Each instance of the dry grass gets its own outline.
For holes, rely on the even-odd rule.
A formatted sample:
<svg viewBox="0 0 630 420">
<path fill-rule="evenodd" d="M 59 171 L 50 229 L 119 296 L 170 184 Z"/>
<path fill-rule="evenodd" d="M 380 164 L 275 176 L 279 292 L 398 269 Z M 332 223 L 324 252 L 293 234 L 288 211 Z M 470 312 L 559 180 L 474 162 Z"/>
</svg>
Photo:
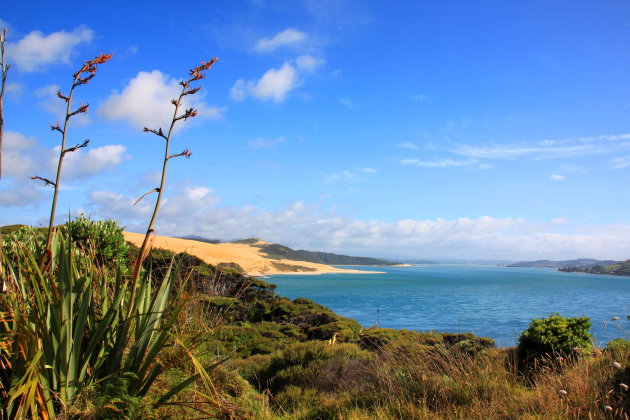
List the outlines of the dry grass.
<svg viewBox="0 0 630 420">
<path fill-rule="evenodd" d="M 379 356 L 346 369 L 333 387 L 315 385 L 325 382 L 326 371 L 318 373 L 323 378 L 311 377 L 310 387 L 298 384 L 289 386 L 273 399 L 281 402 L 279 411 L 287 419 L 345 419 L 352 420 L 375 419 L 572 419 L 629 419 L 630 393 L 618 384 L 630 381 L 629 355 L 604 352 L 600 357 L 590 357 L 570 363 L 553 359 L 528 381 L 516 374 L 509 362 L 509 351 L 490 349 L 474 355 L 451 348 L 437 347 L 433 350 L 407 345 L 403 347 L 381 349 Z M 614 367 L 613 361 L 620 363 L 622 368 Z"/>
<path fill-rule="evenodd" d="M 492 350 L 473 356 L 466 353 L 440 350 L 432 351 L 415 351 L 409 346 L 386 351 L 368 367 L 368 375 L 374 397 L 373 404 L 369 409 L 354 409 L 347 412 L 345 419 L 360 419 L 370 415 L 385 419 L 413 419 L 436 418 L 459 419 L 505 419 L 522 418 L 559 419 L 629 419 L 630 394 L 618 384 L 630 381 L 629 354 L 615 355 L 608 351 L 599 357 L 580 360 L 570 365 L 565 361 L 552 361 L 536 375 L 530 387 L 506 364 L 506 352 Z M 613 361 L 620 363 L 623 369 L 615 368 Z M 563 389 L 567 394 L 558 392 Z"/>
</svg>

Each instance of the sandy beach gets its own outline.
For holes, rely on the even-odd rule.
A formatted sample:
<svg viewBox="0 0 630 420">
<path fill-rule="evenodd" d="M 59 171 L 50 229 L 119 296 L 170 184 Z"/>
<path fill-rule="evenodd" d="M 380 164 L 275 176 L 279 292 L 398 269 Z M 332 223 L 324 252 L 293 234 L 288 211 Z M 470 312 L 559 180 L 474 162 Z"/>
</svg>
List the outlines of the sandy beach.
<svg viewBox="0 0 630 420">
<path fill-rule="evenodd" d="M 212 244 L 192 240 L 175 238 L 163 236 L 155 236 L 153 240 L 153 247 L 167 249 L 176 253 L 185 252 L 199 258 L 208 264 L 217 265 L 221 263 L 237 263 L 248 275 L 256 276 L 287 274 L 311 275 L 329 273 L 376 273 L 378 272 L 337 268 L 327 265 L 301 261 L 268 258 L 262 253 L 260 248 L 247 244 L 228 243 Z M 144 238 L 144 234 L 124 232 L 125 240 L 137 246 L 141 245 Z"/>
</svg>

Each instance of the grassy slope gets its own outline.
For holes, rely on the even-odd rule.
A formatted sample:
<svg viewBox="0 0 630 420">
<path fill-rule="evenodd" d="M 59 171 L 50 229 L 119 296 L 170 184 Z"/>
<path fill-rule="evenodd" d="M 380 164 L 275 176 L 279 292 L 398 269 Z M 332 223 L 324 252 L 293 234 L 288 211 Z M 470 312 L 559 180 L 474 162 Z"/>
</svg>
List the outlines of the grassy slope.
<svg viewBox="0 0 630 420">
<path fill-rule="evenodd" d="M 617 275 L 626 276 L 630 276 L 630 260 L 626 260 L 621 262 L 609 265 L 598 265 L 584 268 L 580 267 L 571 267 L 561 268 L 561 271 L 574 272 L 581 272 L 597 274 Z"/>
<path fill-rule="evenodd" d="M 263 243 L 255 245 L 262 240 L 256 238 L 243 239 L 245 240 L 234 241 L 234 243 L 248 244 L 259 247 L 269 258 L 280 259 L 286 259 L 296 261 L 303 261 L 329 265 L 379 265 L 384 266 L 397 264 L 385 260 L 374 258 L 349 256 L 331 253 L 302 250 L 294 250 L 288 247 L 278 244 Z"/>
<path fill-rule="evenodd" d="M 191 309 L 197 318 L 203 318 L 207 333 L 198 349 L 202 354 L 232 356 L 225 369 L 248 382 L 238 388 L 256 390 L 269 398 L 265 411 L 243 414 L 243 418 L 278 419 L 392 419 L 454 418 L 606 418 L 606 405 L 611 405 L 617 419 L 630 411 L 630 399 L 617 384 L 630 381 L 630 347 L 570 363 L 553 359 L 529 385 L 519 378 L 510 361 L 513 356 L 512 350 L 496 349 L 492 341 L 469 334 L 427 333 L 376 328 L 364 330 L 353 320 L 343 317 L 308 299 L 289 300 L 274 293 L 274 286 L 229 270 L 222 273 L 192 257 L 186 256 L 194 270 L 191 286 L 206 293 L 203 306 Z M 240 391 L 242 396 L 232 400 L 238 408 L 251 403 L 251 391 Z M 219 382 L 220 389 L 232 390 L 231 382 Z M 611 365 L 613 360 L 623 364 L 620 370 Z M 567 397 L 558 396 L 559 389 L 567 390 Z M 164 264 L 170 253 L 161 250 Z"/>
</svg>

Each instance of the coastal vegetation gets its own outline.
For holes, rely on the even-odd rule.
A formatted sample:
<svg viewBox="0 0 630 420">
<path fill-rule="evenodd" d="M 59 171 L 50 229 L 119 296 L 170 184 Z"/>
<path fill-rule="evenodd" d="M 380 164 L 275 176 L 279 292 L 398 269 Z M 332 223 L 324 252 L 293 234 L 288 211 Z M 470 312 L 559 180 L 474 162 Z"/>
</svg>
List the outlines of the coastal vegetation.
<svg viewBox="0 0 630 420">
<path fill-rule="evenodd" d="M 515 263 L 507 264 L 506 267 L 525 267 L 548 268 L 558 268 L 562 271 L 567 268 L 588 269 L 597 266 L 604 266 L 618 263 L 617 261 L 609 260 L 601 260 L 586 258 L 579 258 L 579 259 L 559 261 L 548 260 L 523 261 Z"/>
<path fill-rule="evenodd" d="M 630 276 L 630 260 L 626 260 L 619 262 L 614 262 L 610 264 L 606 265 L 599 264 L 588 267 L 579 267 L 573 266 L 563 267 L 558 270 L 568 272 L 581 272 L 595 274 L 620 275 L 621 276 Z"/>
<path fill-rule="evenodd" d="M 305 298 L 291 300 L 277 294 L 273 285 L 228 266 L 213 266 L 194 256 L 152 247 L 153 230 L 165 184 L 167 164 L 171 158 L 191 155 L 188 150 L 170 155 L 170 138 L 175 123 L 196 116 L 194 108 L 179 112 L 183 97 L 199 90 L 190 87 L 216 60 L 212 60 L 192 69 L 174 106 L 170 130 L 144 128 L 166 142 L 160 185 L 146 194 L 159 193 L 141 246 L 125 243 L 122 227 L 115 221 L 94 221 L 82 216 L 61 226 L 54 226 L 55 204 L 64 154 L 86 146 L 88 142 L 65 148 L 67 125 L 51 127 L 62 134 L 62 144 L 55 181 L 35 176 L 55 188 L 48 229 L 10 227 L 2 237 L 0 313 L 0 414 L 2 418 L 72 419 L 149 418 L 284 419 L 563 418 L 629 418 L 630 342 L 616 339 L 603 349 L 591 349 L 587 318 L 564 318 L 557 314 L 533 322 L 521 337 L 519 348 L 499 349 L 492 340 L 468 334 L 364 328 L 355 320 L 337 315 L 329 309 Z M 66 123 L 75 115 L 88 111 L 86 104 L 70 110 L 73 88 L 86 83 L 110 56 L 101 55 L 75 72 L 70 95 L 57 94 L 67 104 Z M 284 255 L 288 250 L 278 246 L 267 248 L 267 255 Z"/>
<path fill-rule="evenodd" d="M 3 297 L 3 409 L 15 411 L 27 383 L 32 383 L 34 412 L 42 411 L 36 396 L 49 403 L 48 413 L 67 418 L 161 418 L 288 419 L 545 418 L 624 418 L 630 410 L 630 398 L 623 386 L 630 381 L 630 341 L 615 339 L 604 349 L 592 348 L 586 318 L 565 318 L 556 314 L 537 320 L 522 334 L 518 348 L 498 349 L 490 339 L 465 334 L 366 328 L 305 298 L 290 300 L 276 294 L 274 285 L 228 268 L 220 270 L 193 256 L 155 248 L 143 264 L 146 280 L 138 283 L 147 302 L 163 302 L 165 318 L 155 324 L 154 339 L 165 344 L 157 351 L 135 351 L 141 340 L 141 322 L 127 318 L 116 301 L 128 293 L 129 275 L 140 249 L 120 241 L 121 228 L 111 222 L 94 222 L 86 218 L 59 228 L 53 243 L 57 287 L 63 292 L 58 301 L 50 301 L 45 312 L 32 306 L 40 299 L 18 301 L 17 285 L 27 284 L 26 295 L 39 296 L 32 283 L 39 277 L 37 264 L 19 238 L 36 237 L 42 249 L 45 234 L 28 226 L 4 237 L 4 250 L 23 249 L 21 254 L 4 253 L 3 268 L 14 267 L 16 281 L 8 284 L 10 293 Z M 53 387 L 55 376 L 64 377 L 67 358 L 42 360 L 39 369 L 26 370 L 25 359 L 38 353 L 32 332 L 21 339 L 15 314 L 57 313 L 52 306 L 64 307 L 64 296 L 72 290 L 76 293 L 74 308 L 74 321 L 61 319 L 57 324 L 76 326 L 85 312 L 84 329 L 72 329 L 72 355 L 77 354 L 76 371 L 83 373 L 74 390 L 64 390 L 63 380 Z M 69 231 L 94 231 L 94 238 L 113 233 L 108 250 L 126 250 L 124 266 L 104 267 L 96 257 L 93 239 L 79 235 L 69 238 Z M 126 363 L 126 358 L 141 353 L 153 359 Z M 53 378 L 34 386 L 35 377 L 46 373 Z M 11 306 L 30 309 L 20 312 L 5 310 Z M 54 297 L 56 292 L 46 289 L 41 295 Z M 100 335 L 107 320 L 109 333 Z M 25 355 L 16 349 L 33 347 Z M 126 330 L 128 339 L 116 338 Z M 62 278 L 61 272 L 79 275 Z M 44 346 L 40 357 L 48 357 Z M 124 347 L 115 351 L 114 343 Z"/>
<path fill-rule="evenodd" d="M 261 249 L 262 253 L 273 259 L 282 259 L 298 261 L 303 261 L 321 264 L 332 265 L 358 265 L 365 266 L 369 265 L 380 266 L 385 266 L 394 265 L 397 263 L 376 258 L 350 256 L 331 253 L 302 250 L 294 250 L 286 246 L 278 244 L 267 243 L 257 238 L 250 238 L 240 240 L 232 241 L 232 243 L 251 245 Z M 197 237 L 183 238 L 190 239 L 202 242 L 215 244 L 222 242 L 217 240 L 213 240 Z"/>
</svg>

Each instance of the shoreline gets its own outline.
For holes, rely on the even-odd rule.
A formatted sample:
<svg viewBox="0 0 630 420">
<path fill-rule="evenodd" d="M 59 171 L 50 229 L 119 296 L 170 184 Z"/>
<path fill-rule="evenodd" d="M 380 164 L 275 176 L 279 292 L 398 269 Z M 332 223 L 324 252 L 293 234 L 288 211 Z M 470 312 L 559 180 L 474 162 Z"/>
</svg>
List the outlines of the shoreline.
<svg viewBox="0 0 630 420">
<path fill-rule="evenodd" d="M 249 244 L 229 243 L 212 244 L 193 240 L 163 236 L 153 236 L 153 247 L 166 249 L 175 253 L 185 252 L 198 258 L 208 264 L 216 266 L 222 263 L 237 264 L 244 274 L 254 277 L 260 277 L 274 275 L 295 275 L 340 274 L 379 274 L 383 272 L 339 268 L 329 265 L 309 262 L 270 258 L 262 253 L 260 249 Z M 144 238 L 144 234 L 124 231 L 125 240 L 137 246 L 141 244 Z"/>
<path fill-rule="evenodd" d="M 324 271 L 326 270 L 318 271 L 305 271 L 287 272 L 283 272 L 260 274 L 247 274 L 255 277 L 267 276 L 286 275 L 310 275 L 333 274 L 386 274 L 386 272 L 376 271 L 370 271 L 351 269 L 340 269 L 333 271 Z"/>
</svg>

